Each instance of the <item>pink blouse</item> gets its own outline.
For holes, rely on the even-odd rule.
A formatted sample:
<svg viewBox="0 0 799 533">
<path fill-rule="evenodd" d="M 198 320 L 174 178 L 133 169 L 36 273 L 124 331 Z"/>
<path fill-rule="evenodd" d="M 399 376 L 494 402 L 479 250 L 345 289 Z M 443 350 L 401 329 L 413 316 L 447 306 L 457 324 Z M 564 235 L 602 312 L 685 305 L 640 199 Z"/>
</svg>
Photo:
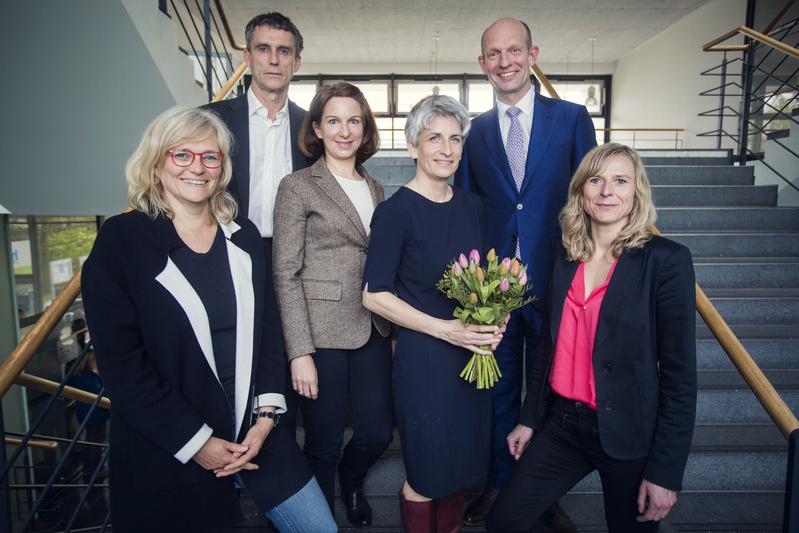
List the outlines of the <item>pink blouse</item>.
<svg viewBox="0 0 799 533">
<path fill-rule="evenodd" d="M 585 295 L 584 263 L 579 264 L 565 301 L 553 356 L 553 362 L 549 380 L 553 392 L 565 398 L 585 403 L 592 409 L 596 410 L 596 389 L 592 361 L 593 349 L 601 305 L 609 282 L 619 260 L 615 260 L 604 282 L 593 290 L 586 300 Z"/>
</svg>

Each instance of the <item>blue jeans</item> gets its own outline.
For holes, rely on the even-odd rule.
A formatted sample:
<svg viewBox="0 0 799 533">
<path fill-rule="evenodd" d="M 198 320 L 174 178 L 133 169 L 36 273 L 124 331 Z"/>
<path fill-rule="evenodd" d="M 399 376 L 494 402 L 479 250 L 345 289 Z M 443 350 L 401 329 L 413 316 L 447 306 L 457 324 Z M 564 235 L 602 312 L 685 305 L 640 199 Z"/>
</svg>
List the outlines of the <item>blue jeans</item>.
<svg viewBox="0 0 799 533">
<path fill-rule="evenodd" d="M 328 506 L 325 498 L 315 478 L 311 479 L 305 486 L 287 499 L 270 510 L 266 511 L 266 515 L 281 533 L 333 533 L 337 532 L 337 526 Z"/>
</svg>

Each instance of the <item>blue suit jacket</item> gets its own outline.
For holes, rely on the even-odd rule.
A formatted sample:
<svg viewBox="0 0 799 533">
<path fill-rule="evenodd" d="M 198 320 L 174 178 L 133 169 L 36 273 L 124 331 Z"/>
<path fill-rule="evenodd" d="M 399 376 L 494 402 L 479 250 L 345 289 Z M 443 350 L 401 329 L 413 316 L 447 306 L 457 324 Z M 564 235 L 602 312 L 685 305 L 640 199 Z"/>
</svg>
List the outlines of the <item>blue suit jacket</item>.
<svg viewBox="0 0 799 533">
<path fill-rule="evenodd" d="M 486 224 L 486 245 L 494 248 L 500 257 L 514 257 L 516 238 L 519 238 L 522 262 L 528 265 L 528 275 L 539 303 L 548 281 L 553 253 L 553 243 L 560 240 L 558 216 L 566 201 L 570 179 L 585 154 L 596 146 L 595 130 L 585 107 L 566 101 L 552 99 L 536 94 L 531 136 L 529 144 L 525 175 L 521 190 L 517 190 L 503 145 L 496 106 L 472 120 L 471 130 L 466 141 L 461 162 L 454 179 L 455 185 L 476 193 L 483 199 Z"/>
</svg>

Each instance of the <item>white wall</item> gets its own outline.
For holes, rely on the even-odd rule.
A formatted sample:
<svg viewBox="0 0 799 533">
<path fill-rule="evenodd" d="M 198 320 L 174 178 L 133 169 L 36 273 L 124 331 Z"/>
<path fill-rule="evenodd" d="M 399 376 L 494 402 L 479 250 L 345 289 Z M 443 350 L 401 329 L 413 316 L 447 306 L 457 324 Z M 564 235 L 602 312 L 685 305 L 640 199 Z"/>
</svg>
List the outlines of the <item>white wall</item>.
<svg viewBox="0 0 799 533">
<path fill-rule="evenodd" d="M 123 170 L 145 127 L 157 114 L 178 102 L 179 92 L 167 83 L 121 0 L 82 0 L 73 3 L 62 0 L 13 1 L 3 0 L 0 4 L 0 63 L 6 76 L 0 87 L 0 98 L 4 104 L 0 109 L 0 203 L 12 213 L 22 215 L 93 215 L 119 213 L 127 204 Z M 140 1 L 161 18 L 156 1 Z M 171 51 L 180 54 L 173 36 Z M 193 80 L 190 67 L 186 74 Z"/>
<path fill-rule="evenodd" d="M 696 137 L 697 133 L 717 129 L 717 118 L 699 117 L 698 114 L 718 106 L 718 97 L 699 96 L 699 93 L 718 85 L 719 78 L 699 75 L 702 71 L 720 64 L 723 56 L 718 52 L 702 52 L 704 44 L 744 23 L 746 0 L 712 0 L 630 52 L 619 60 L 613 79 L 611 117 L 611 125 L 615 128 L 684 128 L 683 139 L 685 148 L 715 147 L 716 138 Z M 729 131 L 734 128 L 734 123 L 730 118 L 724 127 Z M 732 146 L 729 142 L 724 147 Z"/>
</svg>

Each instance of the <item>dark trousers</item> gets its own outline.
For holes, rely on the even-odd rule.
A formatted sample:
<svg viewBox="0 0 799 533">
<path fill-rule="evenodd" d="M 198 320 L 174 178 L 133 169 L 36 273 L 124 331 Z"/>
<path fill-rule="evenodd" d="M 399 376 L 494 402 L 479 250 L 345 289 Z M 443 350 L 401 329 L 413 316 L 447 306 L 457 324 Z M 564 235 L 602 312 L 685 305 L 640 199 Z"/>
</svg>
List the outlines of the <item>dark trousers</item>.
<svg viewBox="0 0 799 533">
<path fill-rule="evenodd" d="M 353 436 L 344 449 L 338 469 L 340 485 L 345 489 L 359 488 L 363 483 L 368 470 L 379 458 L 392 441 L 393 419 L 393 408 L 391 378 L 392 370 L 392 359 L 389 339 L 382 337 L 373 326 L 370 339 L 363 347 L 351 350 L 317 348 L 314 358 L 318 376 L 319 392 L 315 401 L 303 397 L 299 399 L 305 431 L 304 451 L 332 511 L 333 507 L 335 474 L 347 419 L 347 399 L 350 399 Z"/>
<path fill-rule="evenodd" d="M 498 489 L 502 488 L 511 474 L 515 462 L 507 450 L 506 437 L 514 428 L 518 422 L 521 406 L 522 385 L 525 367 L 530 368 L 537 354 L 538 334 L 540 320 L 533 309 L 524 308 L 513 312 L 502 341 L 496 349 L 495 354 L 502 376 L 492 390 L 493 409 L 491 455 L 488 485 Z"/>
<path fill-rule="evenodd" d="M 556 396 L 552 403 L 547 421 L 541 429 L 535 433 L 507 484 L 495 502 L 488 519 L 487 528 L 491 533 L 529 532 L 540 523 L 539 519 L 546 509 L 584 477 L 594 470 L 598 470 L 602 484 L 606 519 L 609 533 L 654 532 L 658 531 L 658 521 L 637 522 L 637 499 L 646 459 L 619 460 L 609 457 L 601 448 L 597 426 L 596 412 L 579 402 L 564 399 Z"/>
</svg>

